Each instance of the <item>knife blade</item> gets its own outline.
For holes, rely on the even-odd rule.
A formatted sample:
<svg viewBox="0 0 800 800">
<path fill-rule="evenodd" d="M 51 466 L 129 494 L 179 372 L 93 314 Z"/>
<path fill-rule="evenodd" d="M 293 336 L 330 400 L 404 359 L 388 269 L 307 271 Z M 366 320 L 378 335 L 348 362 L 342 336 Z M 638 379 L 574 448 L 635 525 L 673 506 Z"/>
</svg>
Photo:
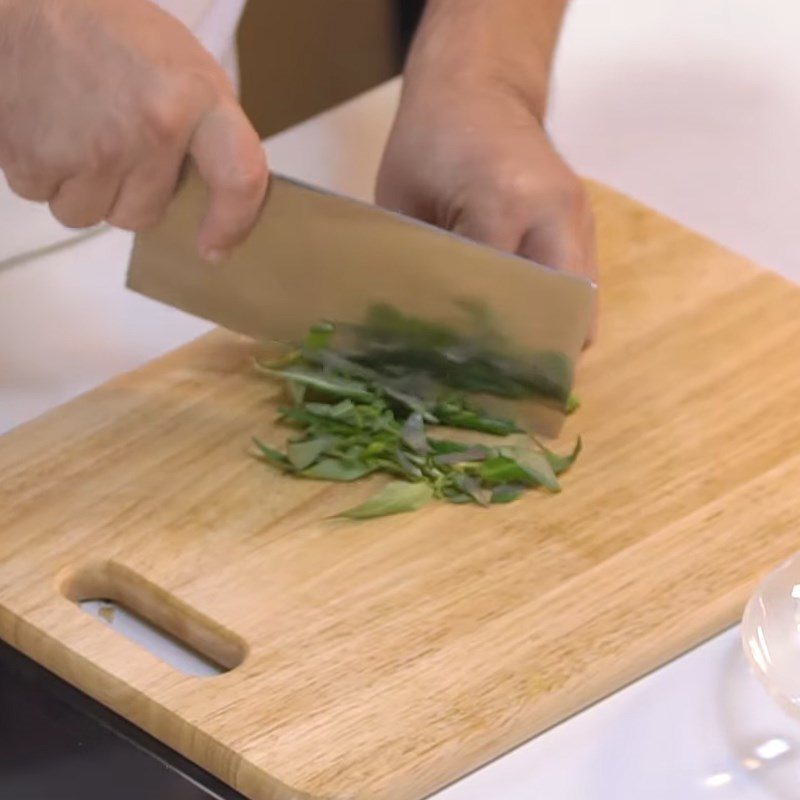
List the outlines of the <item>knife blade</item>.
<svg viewBox="0 0 800 800">
<path fill-rule="evenodd" d="M 206 205 L 206 186 L 194 171 L 183 182 L 160 225 L 136 236 L 128 273 L 127 287 L 144 295 L 258 340 L 294 343 L 300 341 L 309 327 L 324 320 L 361 333 L 383 312 L 408 321 L 416 320 L 454 332 L 463 347 L 451 347 L 451 376 L 459 359 L 487 359 L 533 376 L 533 392 L 496 401 L 504 409 L 511 403 L 518 414 L 541 433 L 552 434 L 559 430 L 577 359 L 587 337 L 595 288 L 587 278 L 550 269 L 517 256 L 506 254 L 396 213 L 313 187 L 273 172 L 261 217 L 247 241 L 223 264 L 209 264 L 196 253 L 196 233 Z"/>
</svg>

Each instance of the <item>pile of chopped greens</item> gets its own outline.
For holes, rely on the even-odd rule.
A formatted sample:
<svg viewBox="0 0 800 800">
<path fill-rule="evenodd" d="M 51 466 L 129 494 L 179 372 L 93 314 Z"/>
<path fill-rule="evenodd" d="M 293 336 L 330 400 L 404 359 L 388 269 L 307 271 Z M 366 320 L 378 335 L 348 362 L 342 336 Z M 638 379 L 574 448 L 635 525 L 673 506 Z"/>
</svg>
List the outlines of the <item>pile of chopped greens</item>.
<svg viewBox="0 0 800 800">
<path fill-rule="evenodd" d="M 515 397 L 521 394 L 543 394 L 541 382 L 520 389 L 528 376 L 484 352 L 473 351 L 446 328 L 436 328 L 383 308 L 365 329 L 356 332 L 350 348 L 333 347 L 334 325 L 323 324 L 312 327 L 301 347 L 276 363 L 255 362 L 258 371 L 286 383 L 292 404 L 279 408 L 280 420 L 296 430 L 281 452 L 254 438 L 258 456 L 288 474 L 318 480 L 351 482 L 379 472 L 396 478 L 365 502 L 338 515 L 350 519 L 365 519 L 416 510 L 434 499 L 485 506 L 514 501 L 525 491 L 540 487 L 555 493 L 560 490 L 558 476 L 570 467 L 581 450 L 580 438 L 569 455 L 557 455 L 509 419 L 492 414 L 473 403 L 467 393 L 483 392 Z M 491 435 L 489 441 L 464 441 L 432 435 L 440 427 Z M 578 405 L 571 396 L 560 397 L 569 411 Z"/>
</svg>

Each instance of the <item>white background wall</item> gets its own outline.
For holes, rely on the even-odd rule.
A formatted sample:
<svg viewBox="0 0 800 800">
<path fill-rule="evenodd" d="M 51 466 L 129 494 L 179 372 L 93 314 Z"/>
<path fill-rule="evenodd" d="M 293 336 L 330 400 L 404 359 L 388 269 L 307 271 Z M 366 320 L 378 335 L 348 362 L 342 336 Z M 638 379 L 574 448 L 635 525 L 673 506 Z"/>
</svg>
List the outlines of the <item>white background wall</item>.
<svg viewBox="0 0 800 800">
<path fill-rule="evenodd" d="M 557 144 L 579 171 L 609 183 L 757 261 L 800 278 L 800 200 L 797 189 L 800 176 L 800 3 L 795 0 L 572 0 L 554 77 L 550 127 Z"/>
</svg>

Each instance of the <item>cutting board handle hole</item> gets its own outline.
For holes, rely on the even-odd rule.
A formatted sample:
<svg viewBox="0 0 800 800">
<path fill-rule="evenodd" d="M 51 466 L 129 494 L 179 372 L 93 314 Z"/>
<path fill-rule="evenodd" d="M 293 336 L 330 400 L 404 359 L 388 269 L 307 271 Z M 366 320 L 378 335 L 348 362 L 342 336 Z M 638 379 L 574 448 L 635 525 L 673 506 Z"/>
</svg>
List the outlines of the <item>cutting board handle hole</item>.
<svg viewBox="0 0 800 800">
<path fill-rule="evenodd" d="M 90 563 L 68 573 L 60 582 L 61 593 L 86 613 L 99 619 L 118 633 L 180 671 L 195 676 L 210 677 L 226 673 L 240 665 L 246 657 L 247 647 L 239 637 L 124 565 L 111 561 Z"/>
</svg>

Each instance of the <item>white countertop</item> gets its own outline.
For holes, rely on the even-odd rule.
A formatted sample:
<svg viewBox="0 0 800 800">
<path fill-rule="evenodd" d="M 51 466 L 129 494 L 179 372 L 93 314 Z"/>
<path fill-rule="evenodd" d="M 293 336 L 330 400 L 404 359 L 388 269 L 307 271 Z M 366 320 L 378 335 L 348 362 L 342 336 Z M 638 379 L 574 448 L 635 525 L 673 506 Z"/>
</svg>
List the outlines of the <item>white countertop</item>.
<svg viewBox="0 0 800 800">
<path fill-rule="evenodd" d="M 551 128 L 556 142 L 579 171 L 615 186 L 734 249 L 795 279 L 800 279 L 800 233 L 797 182 L 800 175 L 800 6 L 792 0 L 636 0 L 574 0 L 557 66 Z M 797 800 L 800 796 L 800 726 L 774 707 L 747 670 L 733 629 L 557 727 L 437 795 L 436 800 L 628 800 Z M 97 384 L 205 331 L 208 325 L 122 290 L 130 236 L 105 230 L 67 247 L 12 265 L 0 263 L 0 431 L 13 427 Z M 396 99 L 397 85 L 392 83 L 271 140 L 271 165 L 280 170 L 363 198 L 370 194 L 372 178 Z"/>
</svg>

